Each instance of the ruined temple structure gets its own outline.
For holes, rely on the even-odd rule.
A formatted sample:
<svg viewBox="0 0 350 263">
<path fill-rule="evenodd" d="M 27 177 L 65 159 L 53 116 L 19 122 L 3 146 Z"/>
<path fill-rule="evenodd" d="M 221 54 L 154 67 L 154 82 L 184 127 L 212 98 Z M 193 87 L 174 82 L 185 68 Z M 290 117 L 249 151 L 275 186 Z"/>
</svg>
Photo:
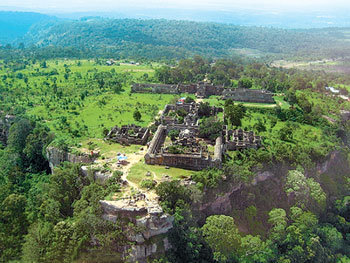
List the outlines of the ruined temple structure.
<svg viewBox="0 0 350 263">
<path fill-rule="evenodd" d="M 167 94 L 179 94 L 183 93 L 194 94 L 199 98 L 206 98 L 213 95 L 222 95 L 224 90 L 224 86 L 216 86 L 206 82 L 200 82 L 196 84 L 154 84 L 136 83 L 132 85 L 132 93 L 144 93 Z"/>
<path fill-rule="evenodd" d="M 222 134 L 215 140 L 214 153 L 209 153 L 207 143 L 198 143 L 203 141 L 199 136 L 199 117 L 198 115 L 199 103 L 187 103 L 166 105 L 160 120 L 160 124 L 152 140 L 149 145 L 147 154 L 145 156 L 145 162 L 148 164 L 169 166 L 192 170 L 201 170 L 210 167 L 221 167 L 222 163 L 222 156 L 227 149 L 229 151 L 242 150 L 250 148 L 258 149 L 261 145 L 261 137 L 255 135 L 252 131 L 246 132 L 241 129 L 235 130 L 229 130 L 224 125 Z M 179 131 L 179 137 L 169 145 L 166 144 L 168 133 L 173 130 Z M 181 123 L 179 121 L 173 113 L 179 110 L 184 110 L 187 114 Z M 220 108 L 212 107 L 211 112 L 211 116 L 216 116 L 218 112 L 223 110 Z"/>
<path fill-rule="evenodd" d="M 125 125 L 120 128 L 117 126 L 113 127 L 109 133 L 107 135 L 105 139 L 125 145 L 129 145 L 133 144 L 144 145 L 146 144 L 150 135 L 150 132 L 148 128 L 144 128 L 133 124 L 131 125 Z"/>
<path fill-rule="evenodd" d="M 199 115 L 198 114 L 199 106 L 200 104 L 193 102 L 191 103 L 171 104 L 167 104 L 164 109 L 160 118 L 161 123 L 164 125 L 174 125 L 181 124 L 189 126 L 198 126 Z M 179 121 L 174 114 L 172 115 L 171 113 L 175 113 L 180 110 L 184 110 L 187 114 L 183 119 L 183 121 Z M 214 107 L 213 107 L 211 109 L 211 115 L 216 117 L 217 113 L 224 111 L 223 110 L 222 108 Z"/>
<path fill-rule="evenodd" d="M 196 138 L 198 131 L 198 127 L 191 127 L 184 125 L 171 125 L 169 126 L 159 125 L 157 130 L 150 144 L 146 155 L 145 156 L 145 162 L 148 164 L 169 166 L 192 170 L 201 170 L 210 167 L 221 167 L 222 163 L 223 145 L 221 136 L 216 139 L 214 154 L 212 157 L 205 148 L 199 145 L 195 138 Z M 180 145 L 186 148 L 183 153 L 173 153 L 169 151 L 169 148 L 163 146 L 168 133 L 172 129 L 180 129 L 180 138 L 172 145 Z"/>
<path fill-rule="evenodd" d="M 179 85 L 171 84 L 143 84 L 137 83 L 132 85 L 132 92 L 137 93 L 144 93 L 167 94 L 183 94 L 181 93 L 195 94 L 197 98 L 207 98 L 214 95 L 217 96 L 221 96 L 222 100 L 231 99 L 235 101 L 249 102 L 256 103 L 275 103 L 273 97 L 273 93 L 265 90 L 261 90 L 238 88 L 232 88 L 226 87 L 219 85 L 214 85 L 210 83 L 204 82 L 200 82 L 196 84 L 177 84 Z"/>
<path fill-rule="evenodd" d="M 261 145 L 261 137 L 254 134 L 253 131 L 246 132 L 241 129 L 235 130 L 228 130 L 226 127 L 225 134 L 225 148 L 230 151 L 241 150 L 251 148 L 257 149 L 262 146 Z"/>
<path fill-rule="evenodd" d="M 275 103 L 274 99 L 273 98 L 273 93 L 270 92 L 265 90 L 243 89 L 245 88 L 235 88 L 233 89 L 225 89 L 223 93 L 222 94 L 222 99 L 226 100 L 227 99 L 231 99 L 234 101 L 238 101 L 256 103 Z"/>
</svg>

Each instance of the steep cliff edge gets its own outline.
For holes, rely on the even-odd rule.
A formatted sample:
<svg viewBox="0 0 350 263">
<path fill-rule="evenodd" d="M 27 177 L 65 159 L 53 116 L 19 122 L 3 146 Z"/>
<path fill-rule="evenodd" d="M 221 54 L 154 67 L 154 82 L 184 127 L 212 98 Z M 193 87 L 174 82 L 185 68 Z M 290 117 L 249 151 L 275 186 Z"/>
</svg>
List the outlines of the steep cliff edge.
<svg viewBox="0 0 350 263">
<path fill-rule="evenodd" d="M 9 133 L 10 128 L 15 119 L 15 116 L 11 115 L 5 115 L 4 117 L 0 119 L 0 143 L 3 143 L 1 144 L 6 145 Z"/>
<path fill-rule="evenodd" d="M 284 186 L 286 175 L 290 167 L 283 165 L 277 165 L 258 172 L 251 183 L 232 183 L 234 175 L 229 178 L 217 188 L 206 191 L 203 202 L 195 207 L 194 209 L 198 214 L 200 221 L 204 222 L 205 218 L 211 215 L 218 214 L 224 214 L 234 217 L 237 224 L 243 232 L 263 235 L 268 228 L 267 219 L 268 221 L 268 211 L 277 207 L 287 209 L 291 205 L 291 201 L 286 194 L 284 190 Z M 345 184 L 344 175 L 349 173 L 350 169 L 349 162 L 345 153 L 340 151 L 333 151 L 326 159 L 319 163 L 312 169 L 305 172 L 306 176 L 312 177 L 319 182 L 329 198 L 334 198 L 342 192 L 340 186 Z"/>
<path fill-rule="evenodd" d="M 164 213 L 162 209 L 157 202 L 138 199 L 122 199 L 124 200 L 112 201 L 108 201 L 104 200 L 100 202 L 102 208 L 104 213 L 102 218 L 114 222 L 118 219 L 119 220 L 126 221 L 133 224 L 134 227 L 125 231 L 127 238 L 133 245 L 122 247 L 124 261 L 145 263 L 148 258 L 163 253 L 169 249 L 170 245 L 166 236 L 168 232 L 173 226 L 173 217 Z"/>
<path fill-rule="evenodd" d="M 85 153 L 75 154 L 69 152 L 58 148 L 57 147 L 49 146 L 46 150 L 46 156 L 50 167 L 52 171 L 54 167 L 58 166 L 63 162 L 68 161 L 66 162 L 78 163 L 87 164 L 93 162 L 96 158 L 97 157 L 93 155 L 89 155 Z"/>
</svg>

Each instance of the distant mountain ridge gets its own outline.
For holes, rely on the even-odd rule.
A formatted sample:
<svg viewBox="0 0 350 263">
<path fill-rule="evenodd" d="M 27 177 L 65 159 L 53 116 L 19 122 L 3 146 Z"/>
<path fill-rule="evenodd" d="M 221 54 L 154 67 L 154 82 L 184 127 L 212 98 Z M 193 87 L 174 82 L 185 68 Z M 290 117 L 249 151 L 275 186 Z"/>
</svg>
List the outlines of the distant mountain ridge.
<svg viewBox="0 0 350 263">
<path fill-rule="evenodd" d="M 98 50 L 109 50 L 121 54 L 150 57 L 184 57 L 191 54 L 197 54 L 216 57 L 233 55 L 237 49 L 250 49 L 267 54 L 291 54 L 306 55 L 310 52 L 314 54 L 320 51 L 325 52 L 331 50 L 345 50 L 348 45 L 348 36 L 345 29 L 336 29 L 292 30 L 275 28 L 239 26 L 226 24 L 185 21 L 158 19 L 143 20 L 137 19 L 126 19 L 86 18 L 87 19 L 58 21 L 48 24 L 43 23 L 32 27 L 24 38 L 27 43 L 42 46 L 53 46 L 86 48 Z"/>
<path fill-rule="evenodd" d="M 32 12 L 22 12 L 4 11 L 0 11 L 0 44 L 4 44 L 11 43 L 17 40 L 25 35 L 29 30 L 31 26 L 41 21 L 50 20 L 55 18 L 50 16 L 38 13 Z"/>
<path fill-rule="evenodd" d="M 78 20 L 64 19 L 37 13 L 25 12 L 0 12 L 0 45 L 9 43 L 17 45 L 22 42 L 27 46 L 58 48 L 71 48 L 89 56 L 148 58 L 155 59 L 163 59 L 183 58 L 196 54 L 209 57 L 228 57 L 238 55 L 242 55 L 255 57 L 274 56 L 281 58 L 288 56 L 337 57 L 350 55 L 349 36 L 350 29 L 344 28 L 306 29 L 293 30 L 267 27 L 247 26 L 241 26 L 210 22 L 198 22 L 179 20 L 153 19 L 116 19 L 96 17 L 83 17 Z"/>
</svg>

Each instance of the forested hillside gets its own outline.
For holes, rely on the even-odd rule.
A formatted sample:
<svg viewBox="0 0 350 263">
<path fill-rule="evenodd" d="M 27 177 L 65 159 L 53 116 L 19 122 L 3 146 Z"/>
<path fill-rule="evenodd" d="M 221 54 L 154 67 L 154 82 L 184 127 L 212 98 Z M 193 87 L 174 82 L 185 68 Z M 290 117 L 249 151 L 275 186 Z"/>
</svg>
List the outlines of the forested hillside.
<svg viewBox="0 0 350 263">
<path fill-rule="evenodd" d="M 40 24 L 34 27 L 26 36 L 25 42 L 41 46 L 80 47 L 92 49 L 98 54 L 109 52 L 124 57 L 171 58 L 183 58 L 192 54 L 198 54 L 218 57 L 235 55 L 242 49 L 254 49 L 258 55 L 291 56 L 315 57 L 320 56 L 326 57 L 350 55 L 350 51 L 346 41 L 347 37 L 345 29 L 292 30 L 260 27 L 248 27 L 211 23 L 202 23 L 186 21 L 152 20 L 120 19 L 94 19 L 84 19 L 80 21 L 66 21 L 53 24 Z"/>
<path fill-rule="evenodd" d="M 12 12 L 0 11 L 0 44 L 7 44 L 12 42 L 24 36 L 28 31 L 32 25 L 45 20 L 51 19 L 49 16 L 42 14 L 30 12 Z"/>
</svg>

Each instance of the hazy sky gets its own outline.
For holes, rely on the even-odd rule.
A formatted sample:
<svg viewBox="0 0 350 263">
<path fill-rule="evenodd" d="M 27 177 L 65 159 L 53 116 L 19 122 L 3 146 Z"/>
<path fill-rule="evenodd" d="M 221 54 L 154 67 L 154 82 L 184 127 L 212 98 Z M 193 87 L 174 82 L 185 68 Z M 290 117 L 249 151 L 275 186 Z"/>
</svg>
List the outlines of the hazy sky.
<svg viewBox="0 0 350 263">
<path fill-rule="evenodd" d="M 67 11 L 75 12 L 86 11 L 115 11 L 122 8 L 134 7 L 143 8 L 173 8 L 204 9 L 227 10 L 233 10 L 239 8 L 260 9 L 277 11 L 294 10 L 302 11 L 336 9 L 350 9 L 350 4 L 349 0 L 0 0 L 0 6 L 4 6 L 19 7 L 27 9 L 38 10 Z"/>
</svg>

